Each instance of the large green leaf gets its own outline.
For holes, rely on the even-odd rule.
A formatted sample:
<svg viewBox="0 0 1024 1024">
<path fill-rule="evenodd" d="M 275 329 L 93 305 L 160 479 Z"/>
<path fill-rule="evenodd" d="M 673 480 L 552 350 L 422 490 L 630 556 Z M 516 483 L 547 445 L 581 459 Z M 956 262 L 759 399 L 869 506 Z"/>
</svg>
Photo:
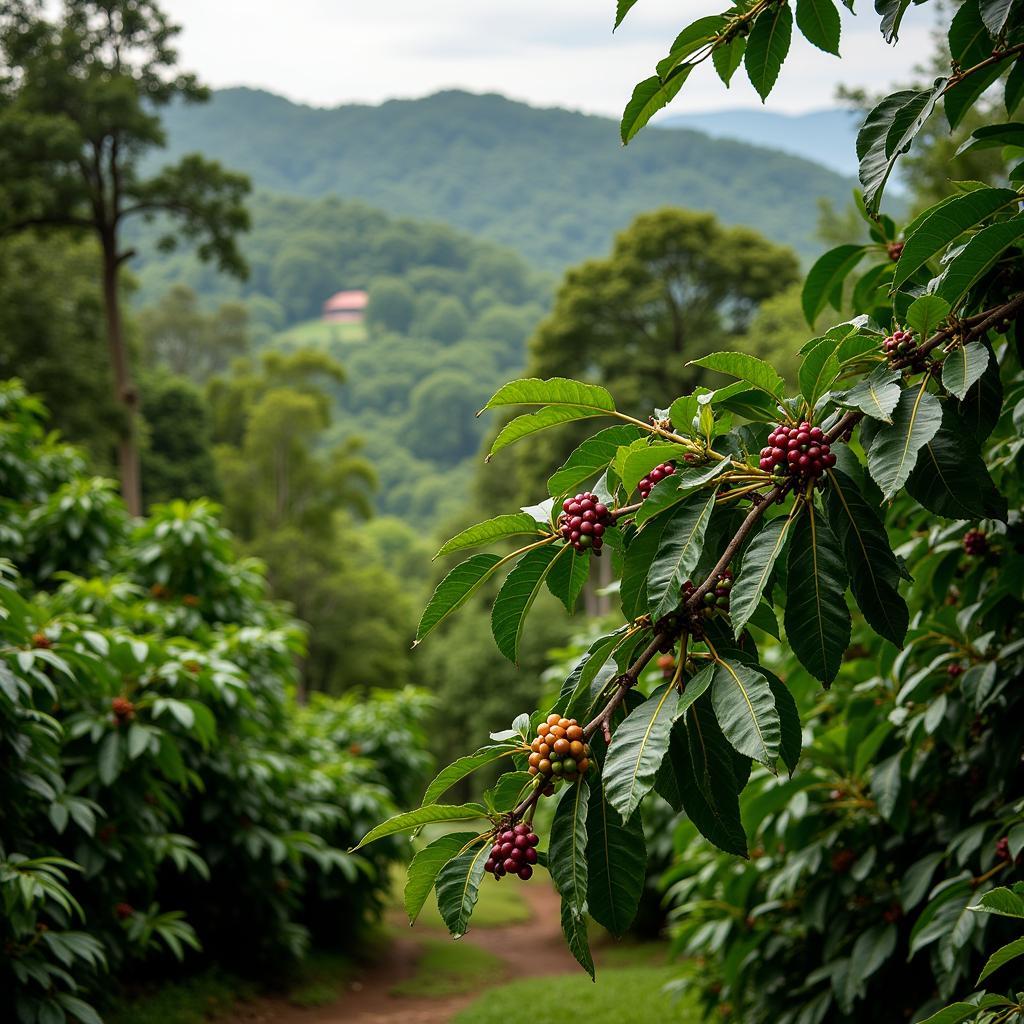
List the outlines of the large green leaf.
<svg viewBox="0 0 1024 1024">
<path fill-rule="evenodd" d="M 1015 245 L 1024 235 L 1024 216 L 1018 216 L 1009 220 L 985 227 L 972 236 L 958 253 L 950 259 L 941 275 L 936 281 L 934 289 L 935 293 L 948 301 L 953 307 L 957 306 L 970 288 L 984 273 L 990 269 L 1008 248 Z"/>
<path fill-rule="evenodd" d="M 995 358 L 990 343 L 984 342 L 990 356 L 988 365 L 981 377 L 970 389 L 965 399 L 957 404 L 957 410 L 961 418 L 980 445 L 990 435 L 999 419 L 1003 398 L 1003 389 L 998 362 Z"/>
<path fill-rule="evenodd" d="M 768 97 L 774 86 L 791 44 L 793 18 L 791 7 L 785 3 L 770 5 L 755 18 L 747 41 L 744 62 L 749 79 L 763 101 Z"/>
<path fill-rule="evenodd" d="M 549 494 L 556 497 L 568 493 L 607 467 L 614 457 L 619 446 L 627 446 L 644 435 L 639 428 L 626 424 L 605 428 L 581 443 L 560 468 L 548 478 Z"/>
<path fill-rule="evenodd" d="M 919 453 L 918 461 L 906 484 L 907 492 L 926 509 L 946 518 L 964 520 L 994 518 L 1005 522 L 1007 517 L 1007 502 L 997 489 L 979 452 L 977 443 L 959 416 L 947 405 L 943 408 L 940 428 Z"/>
<path fill-rule="evenodd" d="M 444 768 L 428 786 L 421 803 L 425 806 L 433 804 L 452 786 L 478 769 L 498 763 L 502 758 L 512 755 L 517 749 L 506 744 L 486 746 L 472 754 L 461 757 Z"/>
<path fill-rule="evenodd" d="M 1024 936 L 1003 946 L 990 956 L 983 970 L 979 976 L 977 984 L 979 985 L 996 970 L 1015 959 L 1024 955 Z"/>
<path fill-rule="evenodd" d="M 745 381 L 775 398 L 781 397 L 785 392 L 785 383 L 772 366 L 760 358 L 746 353 L 729 351 L 720 351 L 692 361 L 688 364 L 698 366 L 735 377 Z"/>
<path fill-rule="evenodd" d="M 916 464 L 920 450 L 932 439 L 939 428 L 942 418 L 942 404 L 923 385 L 906 389 L 901 394 L 892 416 L 891 424 L 881 427 L 875 435 L 868 452 L 868 467 L 871 475 L 881 488 L 885 500 L 891 500 L 906 481 Z"/>
<path fill-rule="evenodd" d="M 491 621 L 492 632 L 499 651 L 514 663 L 518 663 L 519 648 L 526 617 L 555 560 L 567 549 L 562 546 L 548 545 L 525 553 L 509 573 L 502 585 L 492 606 Z"/>
<path fill-rule="evenodd" d="M 566 784 L 557 804 L 551 826 L 548 864 L 555 887 L 577 917 L 582 917 L 587 909 L 588 865 L 587 860 L 588 812 L 590 789 L 585 778 Z"/>
<path fill-rule="evenodd" d="M 882 521 L 877 512 L 865 498 L 852 479 L 835 467 L 828 471 L 829 485 L 824 492 L 829 524 L 841 544 L 850 578 L 852 592 L 867 621 L 875 631 L 898 646 L 903 645 L 909 621 L 909 611 L 897 588 L 900 578 L 900 570 Z"/>
<path fill-rule="evenodd" d="M 587 818 L 587 853 L 588 869 L 587 900 L 589 913 L 595 920 L 615 936 L 622 936 L 635 918 L 643 890 L 647 866 L 647 854 L 641 816 L 638 812 L 625 822 L 605 798 L 603 784 L 595 783 L 591 788 Z"/>
<path fill-rule="evenodd" d="M 687 467 L 664 479 L 657 484 L 635 515 L 634 521 L 638 528 L 681 501 L 690 493 L 706 484 L 717 476 L 733 467 L 732 461 L 727 458 L 706 466 Z"/>
<path fill-rule="evenodd" d="M 568 946 L 574 957 L 593 979 L 595 975 L 595 969 L 590 949 L 586 918 L 575 914 L 569 900 L 562 899 L 560 913 L 562 929 Z"/>
<path fill-rule="evenodd" d="M 908 235 L 897 265 L 892 288 L 896 290 L 931 259 L 941 253 L 963 233 L 979 223 L 1016 197 L 1016 193 L 1008 189 L 983 188 L 954 196 L 949 201 L 932 207 L 919 222 L 912 234 Z"/>
<path fill-rule="evenodd" d="M 460 855 L 448 861 L 439 871 L 436 883 L 437 905 L 442 918 L 452 935 L 457 938 L 466 933 L 472 913 L 478 898 L 479 888 L 485 873 L 485 865 L 491 846 L 485 835 L 478 843 Z"/>
<path fill-rule="evenodd" d="M 665 462 L 681 460 L 686 451 L 682 446 L 674 444 L 656 443 L 639 449 L 630 451 L 623 461 L 620 474 L 625 492 L 629 496 L 636 488 L 640 481 L 655 467 Z"/>
<path fill-rule="evenodd" d="M 664 515 L 656 518 L 646 524 L 644 529 L 631 539 L 624 555 L 619 591 L 621 604 L 625 618 L 631 621 L 647 610 L 647 576 L 660 544 L 662 536 L 671 517 Z"/>
<path fill-rule="evenodd" d="M 921 340 L 927 339 L 942 321 L 946 319 L 950 312 L 949 303 L 938 295 L 926 294 L 914 300 L 906 311 L 905 318 L 907 328 L 916 333 Z"/>
<path fill-rule="evenodd" d="M 743 36 L 736 35 L 729 42 L 717 45 L 712 53 L 712 59 L 715 69 L 726 88 L 729 88 L 733 76 L 743 60 L 747 40 Z"/>
<path fill-rule="evenodd" d="M 766 671 L 764 673 L 769 682 L 780 719 L 780 756 L 792 776 L 798 764 L 802 750 L 802 730 L 798 706 L 794 697 L 786 685 L 770 672 Z"/>
<path fill-rule="evenodd" d="M 891 369 L 884 363 L 875 368 L 864 378 L 842 395 L 834 396 L 836 403 L 844 407 L 858 409 L 868 416 L 886 423 L 892 423 L 891 415 L 899 401 L 902 390 L 899 383 L 901 376 L 900 371 Z"/>
<path fill-rule="evenodd" d="M 942 382 L 944 387 L 959 400 L 963 400 L 970 389 L 981 377 L 988 365 L 990 352 L 979 342 L 973 341 L 956 348 L 945 357 L 942 364 Z"/>
<path fill-rule="evenodd" d="M 655 112 L 663 108 L 676 96 L 692 70 L 692 65 L 681 65 L 674 70 L 664 82 L 657 74 L 638 83 L 635 87 L 630 100 L 624 110 L 620 124 L 620 134 L 623 144 L 627 144 L 648 122 Z"/>
<path fill-rule="evenodd" d="M 978 901 L 976 908 L 978 912 L 993 913 L 1002 916 L 1024 919 L 1024 893 L 1019 893 L 1006 887 L 1000 887 L 986 892 Z"/>
<path fill-rule="evenodd" d="M 667 517 L 656 555 L 647 574 L 647 602 L 655 621 L 674 610 L 679 605 L 681 587 L 696 567 L 701 555 L 706 529 L 715 505 L 716 491 L 698 492 L 690 496 Z"/>
<path fill-rule="evenodd" d="M 416 644 L 422 641 L 440 622 L 464 603 L 472 594 L 494 571 L 501 561 L 500 556 L 489 553 L 481 553 L 472 556 L 451 570 L 438 584 L 421 617 L 416 634 Z"/>
<path fill-rule="evenodd" d="M 574 613 L 576 604 L 589 576 L 591 564 L 591 556 L 589 551 L 579 552 L 567 545 L 556 558 L 546 579 L 549 591 L 563 604 L 570 615 Z"/>
<path fill-rule="evenodd" d="M 820 342 L 808 351 L 801 361 L 798 378 L 801 393 L 809 408 L 813 409 L 819 397 L 828 391 L 838 374 L 840 365 L 836 351 L 839 342 L 830 338 L 823 338 Z"/>
<path fill-rule="evenodd" d="M 538 526 L 532 517 L 525 513 L 513 513 L 499 516 L 474 525 L 460 532 L 445 543 L 434 557 L 436 558 L 456 550 L 483 544 L 516 535 L 539 535 Z"/>
<path fill-rule="evenodd" d="M 606 797 L 624 820 L 629 820 L 652 787 L 656 773 L 667 750 L 672 726 L 678 714 L 679 692 L 669 683 L 665 683 L 625 718 L 613 735 L 603 769 Z"/>
<path fill-rule="evenodd" d="M 474 802 L 461 805 L 427 805 L 394 816 L 370 830 L 352 850 L 357 850 L 381 838 L 434 823 L 456 821 L 468 821 L 486 817 L 486 809 L 481 805 Z"/>
<path fill-rule="evenodd" d="M 812 505 L 808 505 L 795 524 L 789 550 L 785 618 L 786 638 L 800 661 L 814 677 L 829 686 L 836 676 L 851 635 L 851 621 L 845 598 L 847 578 L 842 551 L 834 534 Z"/>
<path fill-rule="evenodd" d="M 410 924 L 414 923 L 433 887 L 438 874 L 442 867 L 472 843 L 477 837 L 475 833 L 463 832 L 443 835 L 429 844 L 415 855 L 409 865 L 404 894 L 404 905 Z"/>
<path fill-rule="evenodd" d="M 588 698 L 591 684 L 607 661 L 616 645 L 621 641 L 625 627 L 615 632 L 598 638 L 580 659 L 562 685 L 559 696 L 558 705 L 568 712 L 567 717 L 579 717 L 571 712 L 581 698 Z"/>
<path fill-rule="evenodd" d="M 832 249 L 823 254 L 814 264 L 805 279 L 802 292 L 802 308 L 807 322 L 812 325 L 829 302 L 830 297 L 837 289 L 841 289 L 843 281 L 860 261 L 867 250 L 867 246 L 847 244 Z"/>
<path fill-rule="evenodd" d="M 839 14 L 832 0 L 797 0 L 796 15 L 796 22 L 801 32 L 807 40 L 820 49 L 832 54 L 838 56 L 841 28 Z"/>
<path fill-rule="evenodd" d="M 534 412 L 521 415 L 512 420 L 503 427 L 495 438 L 486 459 L 487 462 L 500 450 L 526 437 L 543 430 L 566 423 L 608 414 L 588 407 L 566 406 L 549 406 Z"/>
<path fill-rule="evenodd" d="M 730 595 L 730 617 L 735 637 L 739 637 L 756 610 L 777 559 L 786 545 L 792 520 L 787 516 L 780 516 L 767 524 L 752 540 L 744 553 L 737 578 Z"/>
<path fill-rule="evenodd" d="M 597 413 L 615 411 L 614 400 L 606 388 L 560 377 L 547 379 L 527 378 L 506 383 L 489 400 L 484 409 L 513 405 L 565 406 L 575 408 L 587 408 Z"/>
<path fill-rule="evenodd" d="M 761 672 L 750 666 L 728 657 L 717 662 L 711 689 L 711 698 L 717 720 L 730 744 L 740 753 L 757 761 L 774 771 L 774 763 L 779 754 L 781 731 L 779 716 L 769 682 Z"/>
</svg>

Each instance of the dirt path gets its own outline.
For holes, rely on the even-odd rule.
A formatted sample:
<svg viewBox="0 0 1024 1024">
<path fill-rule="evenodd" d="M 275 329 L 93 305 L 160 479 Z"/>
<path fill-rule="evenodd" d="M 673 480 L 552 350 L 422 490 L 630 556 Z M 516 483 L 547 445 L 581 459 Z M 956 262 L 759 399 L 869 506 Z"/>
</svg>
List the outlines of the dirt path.
<svg viewBox="0 0 1024 1024">
<path fill-rule="evenodd" d="M 307 1010 L 299 1009 L 279 1001 L 261 1000 L 243 1007 L 223 1024 L 447 1024 L 457 1012 L 474 1000 L 480 992 L 444 997 L 407 997 L 391 995 L 390 990 L 397 983 L 412 976 L 423 949 L 423 940 L 436 936 L 437 932 L 404 929 L 374 964 L 349 984 L 347 991 L 333 1005 Z M 575 970 L 575 964 L 562 939 L 557 896 L 547 883 L 523 886 L 523 893 L 531 912 L 531 921 L 501 927 L 471 929 L 460 942 L 473 944 L 501 958 L 505 969 L 495 975 L 491 983 L 498 984 L 518 978 L 562 973 Z"/>
</svg>

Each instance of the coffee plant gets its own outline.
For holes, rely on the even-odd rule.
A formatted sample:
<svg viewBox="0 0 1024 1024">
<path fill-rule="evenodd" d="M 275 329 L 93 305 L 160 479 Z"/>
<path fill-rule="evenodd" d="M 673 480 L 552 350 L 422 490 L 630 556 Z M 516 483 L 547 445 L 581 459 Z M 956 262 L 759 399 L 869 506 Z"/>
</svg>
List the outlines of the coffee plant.
<svg viewBox="0 0 1024 1024">
<path fill-rule="evenodd" d="M 484 409 L 528 408 L 498 431 L 488 457 L 537 432 L 584 419 L 611 419 L 550 475 L 544 501 L 470 527 L 443 545 L 440 555 L 518 538 L 511 552 L 472 554 L 439 582 L 419 624 L 418 643 L 492 578 L 505 573 L 490 611 L 494 641 L 513 662 L 533 600 L 545 586 L 572 612 L 598 555 L 610 555 L 624 623 L 591 643 L 549 706 L 529 712 L 439 773 L 419 807 L 371 829 L 363 843 L 436 822 L 461 822 L 465 828 L 428 844 L 411 863 L 405 902 L 412 920 L 432 887 L 452 934 L 465 932 L 492 852 L 531 825 L 539 801 L 556 800 L 547 848 L 541 856 L 561 896 L 564 936 L 580 964 L 593 975 L 586 918 L 621 936 L 636 912 L 647 862 L 640 805 L 655 792 L 683 813 L 697 836 L 674 880 L 680 944 L 715 963 L 696 980 L 723 1018 L 793 1024 L 864 1019 L 858 1003 L 887 991 L 884 1019 L 1009 1020 L 1024 1014 L 1021 974 L 1004 971 L 1001 994 L 979 990 L 957 1010 L 939 1009 L 958 985 L 970 984 L 990 931 L 981 912 L 996 882 L 1013 878 L 1024 839 L 1024 780 L 1022 776 L 1020 463 L 1024 420 L 1024 267 L 1021 256 L 1024 124 L 985 124 L 963 148 L 1003 147 L 1010 167 L 1006 187 L 953 181 L 950 196 L 899 229 L 879 208 L 891 171 L 939 109 L 953 130 L 986 90 L 1000 81 L 1009 117 L 1024 96 L 1024 27 L 1018 7 L 1000 0 L 967 0 L 949 18 L 950 70 L 927 87 L 889 94 L 870 111 L 859 133 L 860 209 L 870 225 L 871 243 L 832 249 L 811 268 L 802 293 L 808 323 L 818 323 L 829 306 L 848 317 L 802 345 L 796 395 L 769 364 L 746 353 L 714 352 L 691 363 L 734 382 L 666 398 L 666 407 L 627 415 L 602 384 L 564 378 L 515 380 L 498 390 Z M 741 64 L 763 99 L 772 91 L 790 47 L 795 12 L 786 0 L 745 0 L 683 28 L 653 76 L 637 86 L 622 119 L 626 144 L 708 58 L 726 85 Z M 534 747 L 537 728 L 578 720 L 590 770 L 566 772 Z M 833 0 L 797 0 L 795 24 L 812 45 L 838 54 L 841 16 Z M 475 770 L 496 764 L 509 768 L 478 804 L 444 804 L 446 790 Z M 894 43 L 909 0 L 878 0 L 883 36 Z M 617 26 L 637 0 L 618 0 Z"/>
<path fill-rule="evenodd" d="M 190 958 L 251 969 L 289 961 L 314 939 L 334 943 L 356 939 L 360 922 L 384 903 L 389 865 L 402 851 L 394 844 L 368 856 L 346 850 L 373 821 L 411 800 L 425 771 L 424 696 L 404 691 L 293 703 L 297 658 L 305 648 L 302 629 L 268 599 L 259 565 L 238 558 L 211 505 L 203 501 L 155 508 L 148 519 L 130 521 L 109 483 L 88 477 L 79 454 L 45 432 L 43 409 L 16 382 L 0 384 L 0 893 L 0 1020 L 29 1024 L 96 1023 L 108 995 L 122 990 L 120 980 L 165 976 L 169 963 Z"/>
</svg>

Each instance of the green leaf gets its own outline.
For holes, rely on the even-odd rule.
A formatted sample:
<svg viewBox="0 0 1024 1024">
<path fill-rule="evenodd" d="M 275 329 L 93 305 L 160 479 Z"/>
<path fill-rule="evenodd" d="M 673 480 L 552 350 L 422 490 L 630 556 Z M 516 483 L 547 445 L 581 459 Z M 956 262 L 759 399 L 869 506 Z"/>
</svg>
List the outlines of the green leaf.
<svg viewBox="0 0 1024 1024">
<path fill-rule="evenodd" d="M 659 481 L 644 500 L 634 516 L 634 522 L 638 529 L 643 527 L 645 523 L 680 503 L 687 494 L 679 489 L 678 473 Z"/>
<path fill-rule="evenodd" d="M 568 900 L 562 899 L 560 913 L 562 930 L 570 950 L 577 961 L 594 980 L 595 968 L 590 950 L 586 919 L 575 914 Z"/>
<path fill-rule="evenodd" d="M 493 787 L 484 792 L 485 802 L 497 812 L 502 813 L 508 812 L 527 796 L 537 778 L 524 771 L 513 771 L 505 774 L 500 777 Z"/>
<path fill-rule="evenodd" d="M 944 858 L 944 854 L 940 851 L 928 854 L 914 863 L 905 873 L 899 888 L 900 901 L 905 911 L 913 909 L 926 895 L 930 887 L 931 880 L 937 867 Z"/>
<path fill-rule="evenodd" d="M 641 438 L 643 434 L 639 428 L 626 424 L 605 428 L 582 442 L 559 469 L 548 480 L 549 494 L 556 497 L 572 492 L 575 488 L 606 468 L 614 457 L 617 449 Z"/>
<path fill-rule="evenodd" d="M 841 28 L 839 14 L 831 0 L 797 0 L 796 23 L 805 38 L 815 46 L 824 51 L 838 56 Z"/>
<path fill-rule="evenodd" d="M 886 43 L 894 43 L 898 38 L 899 27 L 906 10 L 910 6 L 911 0 L 875 0 L 875 10 L 881 17 L 880 28 Z"/>
<path fill-rule="evenodd" d="M 647 866 L 647 854 L 641 816 L 637 812 L 624 823 L 619 815 L 606 801 L 603 784 L 595 783 L 591 788 L 587 813 L 587 859 L 588 867 L 587 902 L 590 915 L 613 935 L 621 938 L 635 918 L 643 890 Z"/>
<path fill-rule="evenodd" d="M 662 82 L 684 60 L 718 38 L 720 32 L 726 23 L 726 18 L 721 15 L 713 15 L 698 19 L 682 30 L 673 42 L 668 56 L 656 64 L 656 71 Z"/>
<path fill-rule="evenodd" d="M 434 779 L 426 789 L 421 806 L 435 804 L 438 798 L 456 783 L 480 768 L 497 763 L 503 758 L 514 754 L 516 748 L 503 744 L 484 747 L 472 754 L 461 757 L 443 769 Z"/>
<path fill-rule="evenodd" d="M 580 659 L 562 685 L 559 696 L 559 705 L 569 710 L 581 696 L 589 693 L 590 685 L 610 656 L 612 651 L 622 638 L 624 628 L 599 638 L 593 642 L 588 650 Z M 574 714 L 566 717 L 576 717 Z"/>
<path fill-rule="evenodd" d="M 756 356 L 745 353 L 729 351 L 720 351 L 689 362 L 688 365 L 694 365 L 735 377 L 746 381 L 754 387 L 765 392 L 775 398 L 781 397 L 785 392 L 785 383 L 771 365 Z"/>
<path fill-rule="evenodd" d="M 445 543 L 434 557 L 439 557 L 452 551 L 487 543 L 512 536 L 521 535 L 539 536 L 537 524 L 532 517 L 525 513 L 513 513 L 499 516 L 474 525 L 460 532 Z"/>
<path fill-rule="evenodd" d="M 792 778 L 802 753 L 802 730 L 798 707 L 795 699 L 788 687 L 770 672 L 764 672 L 768 680 L 780 719 L 780 755 Z"/>
<path fill-rule="evenodd" d="M 124 749 L 119 733 L 109 731 L 102 741 L 97 758 L 97 769 L 100 782 L 106 786 L 111 785 L 116 779 L 120 772 L 124 755 Z"/>
<path fill-rule="evenodd" d="M 567 406 L 573 408 L 587 408 L 597 413 L 615 411 L 615 405 L 611 395 L 604 387 L 579 382 L 568 378 L 556 377 L 550 379 L 528 378 L 505 383 L 489 400 L 484 409 L 513 405 Z"/>
<path fill-rule="evenodd" d="M 652 787 L 656 773 L 667 750 L 672 726 L 678 714 L 679 692 L 669 683 L 665 683 L 625 718 L 615 731 L 603 768 L 606 797 L 624 820 L 629 820 Z"/>
<path fill-rule="evenodd" d="M 922 341 L 927 339 L 939 324 L 948 316 L 950 309 L 948 302 L 936 295 L 924 295 L 917 299 L 911 304 L 906 313 L 906 324 Z"/>
<path fill-rule="evenodd" d="M 526 437 L 543 430 L 566 423 L 609 414 L 586 407 L 560 406 L 550 406 L 533 413 L 527 413 L 513 419 L 501 429 L 493 442 L 485 461 L 489 461 L 497 452 Z"/>
<path fill-rule="evenodd" d="M 440 914 L 450 932 L 456 939 L 468 931 L 469 922 L 478 898 L 479 888 L 485 873 L 484 869 L 490 847 L 486 836 L 482 836 L 480 845 L 472 847 L 464 853 L 448 861 L 439 871 L 436 884 L 437 903 Z"/>
<path fill-rule="evenodd" d="M 617 0 L 616 9 L 616 16 L 613 31 L 618 28 L 630 10 L 638 0 Z"/>
<path fill-rule="evenodd" d="M 1017 193 L 1008 189 L 983 188 L 951 197 L 947 202 L 935 205 L 925 212 L 913 232 L 908 235 L 897 265 L 892 288 L 897 289 L 930 260 L 942 252 L 964 232 L 975 226 L 1014 199 Z"/>
<path fill-rule="evenodd" d="M 885 364 L 881 364 L 842 396 L 834 396 L 837 404 L 849 408 L 858 409 L 870 417 L 888 424 L 892 422 L 891 415 L 899 401 L 902 389 L 899 383 L 901 376 L 900 371 L 891 369 Z"/>
<path fill-rule="evenodd" d="M 852 479 L 837 468 L 827 470 L 829 485 L 824 492 L 829 524 L 841 544 L 854 598 L 872 629 L 901 648 L 909 622 L 909 611 L 897 588 L 900 578 L 900 568 L 890 546 L 884 524 L 877 512 L 865 498 Z"/>
<path fill-rule="evenodd" d="M 647 599 L 653 619 L 656 621 L 676 608 L 680 602 L 680 589 L 696 566 L 701 555 L 706 529 L 715 505 L 716 490 L 706 494 L 702 492 L 694 493 L 667 517 L 655 557 L 647 574 Z"/>
<path fill-rule="evenodd" d="M 626 495 L 631 495 L 641 480 L 655 467 L 665 462 L 680 460 L 687 452 L 681 445 L 657 443 L 630 452 L 623 461 L 620 475 Z"/>
<path fill-rule="evenodd" d="M 586 779 L 580 779 L 574 783 L 566 783 L 557 804 L 551 826 L 549 849 L 549 870 L 556 888 L 575 916 L 582 917 L 587 909 L 588 866 L 587 859 L 587 824 L 590 790 Z"/>
<path fill-rule="evenodd" d="M 661 542 L 662 537 L 670 520 L 670 516 L 659 516 L 651 521 L 630 541 L 625 553 L 619 591 L 621 604 L 624 615 L 630 621 L 647 610 L 647 576 Z"/>
<path fill-rule="evenodd" d="M 891 500 L 906 481 L 916 464 L 920 450 L 934 437 L 942 421 L 942 404 L 923 385 L 904 390 L 894 411 L 891 424 L 880 428 L 875 435 L 867 454 L 869 473 L 882 489 L 884 500 Z"/>
<path fill-rule="evenodd" d="M 550 544 L 524 553 L 505 579 L 492 605 L 491 622 L 492 633 L 499 651 L 511 662 L 518 664 L 519 647 L 526 618 L 555 560 L 569 548 Z"/>
<path fill-rule="evenodd" d="M 381 838 L 436 822 L 465 821 L 486 818 L 486 809 L 481 805 L 474 802 L 461 805 L 427 805 L 394 816 L 370 830 L 350 852 L 357 850 Z"/>
<path fill-rule="evenodd" d="M 979 5 L 981 18 L 992 37 L 998 37 L 1006 26 L 1009 15 L 1015 0 L 982 0 Z"/>
<path fill-rule="evenodd" d="M 1007 963 L 1019 957 L 1024 955 L 1024 937 L 1021 937 L 998 949 L 988 960 L 983 970 L 979 976 L 977 984 L 979 985 L 995 971 Z"/>
<path fill-rule="evenodd" d="M 798 375 L 800 390 L 809 408 L 813 409 L 819 397 L 829 390 L 839 371 L 839 361 L 835 351 L 839 344 L 831 339 L 822 339 L 822 341 L 808 352 L 801 361 Z"/>
<path fill-rule="evenodd" d="M 811 327 L 829 302 L 830 297 L 861 260 L 868 247 L 861 245 L 846 244 L 832 249 L 823 254 L 813 265 L 805 280 L 802 293 L 802 307 L 805 318 Z"/>
<path fill-rule="evenodd" d="M 789 4 L 781 3 L 770 6 L 755 18 L 747 42 L 744 61 L 746 70 L 751 83 L 764 103 L 776 83 L 781 67 L 786 58 L 791 44 L 793 16 Z"/>
<path fill-rule="evenodd" d="M 571 547 L 566 545 L 556 559 L 547 577 L 547 585 L 550 592 L 563 604 L 570 615 L 574 613 L 577 601 L 589 577 L 591 562 L 590 552 L 577 552 Z"/>
<path fill-rule="evenodd" d="M 975 282 L 993 266 L 1002 254 L 1024 236 L 1024 217 L 1018 216 L 1009 220 L 983 228 L 971 237 L 963 247 L 947 264 L 942 274 L 936 279 L 934 293 L 947 300 L 955 309 Z"/>
<path fill-rule="evenodd" d="M 959 400 L 963 400 L 969 390 L 981 377 L 988 365 L 989 359 L 989 352 L 980 342 L 974 341 L 957 347 L 944 358 L 942 365 L 942 382 L 944 387 Z"/>
<path fill-rule="evenodd" d="M 988 365 L 981 378 L 969 391 L 963 402 L 957 403 L 957 410 L 961 418 L 980 445 L 989 436 L 999 419 L 1003 400 L 1003 390 L 998 362 L 995 357 L 988 341 L 984 342 L 990 356 Z"/>
<path fill-rule="evenodd" d="M 1005 887 L 1000 887 L 986 892 L 980 899 L 974 909 L 980 912 L 986 912 L 1016 918 L 1024 918 L 1024 896 Z"/>
<path fill-rule="evenodd" d="M 717 662 L 711 689 L 711 697 L 716 717 L 723 733 L 735 750 L 763 764 L 774 772 L 774 763 L 779 754 L 781 731 L 779 715 L 768 680 L 761 672 L 736 660 L 726 658 Z"/>
<path fill-rule="evenodd" d="M 410 924 L 414 923 L 433 887 L 438 874 L 442 867 L 477 838 L 475 833 L 463 832 L 446 834 L 433 841 L 415 855 L 410 863 L 404 893 L 404 905 Z"/>
<path fill-rule="evenodd" d="M 979 1006 L 975 1004 L 966 1002 L 956 1002 L 940 1010 L 922 1022 L 922 1024 L 958 1024 L 975 1019 L 979 1012 Z"/>
<path fill-rule="evenodd" d="M 717 45 L 712 54 L 712 60 L 716 71 L 725 86 L 729 88 L 733 76 L 743 60 L 746 46 L 746 38 L 737 35 L 727 43 Z"/>
<path fill-rule="evenodd" d="M 800 661 L 809 672 L 828 686 L 836 676 L 851 636 L 851 621 L 845 598 L 847 579 L 842 553 L 835 535 L 812 505 L 808 505 L 795 524 L 789 550 L 785 618 L 787 640 Z"/>
<path fill-rule="evenodd" d="M 949 519 L 970 520 L 993 518 L 1005 522 L 1007 517 L 1007 502 L 997 489 L 979 452 L 977 444 L 960 418 L 948 406 L 943 409 L 941 427 L 919 453 L 918 462 L 906 483 L 908 493 L 928 510 Z"/>
<path fill-rule="evenodd" d="M 730 617 L 735 637 L 739 637 L 757 608 L 776 561 L 786 544 L 792 519 L 787 516 L 780 516 L 767 524 L 752 540 L 744 553 L 737 578 L 730 595 L 729 604 Z"/>
<path fill-rule="evenodd" d="M 501 560 L 500 556 L 489 553 L 481 553 L 472 556 L 451 570 L 437 586 L 421 617 L 416 634 L 416 644 L 420 642 L 444 619 L 463 604 L 482 583 L 494 572 Z"/>
<path fill-rule="evenodd" d="M 648 122 L 655 112 L 663 108 L 677 95 L 692 69 L 691 65 L 683 65 L 678 68 L 664 81 L 656 75 L 642 81 L 635 86 L 632 96 L 625 109 L 620 124 L 620 136 L 625 146 Z"/>
<path fill-rule="evenodd" d="M 1004 96 L 1005 107 L 1008 116 L 1012 116 L 1019 105 L 1024 94 L 1024 60 L 1018 57 L 1010 71 L 1006 81 Z"/>
</svg>

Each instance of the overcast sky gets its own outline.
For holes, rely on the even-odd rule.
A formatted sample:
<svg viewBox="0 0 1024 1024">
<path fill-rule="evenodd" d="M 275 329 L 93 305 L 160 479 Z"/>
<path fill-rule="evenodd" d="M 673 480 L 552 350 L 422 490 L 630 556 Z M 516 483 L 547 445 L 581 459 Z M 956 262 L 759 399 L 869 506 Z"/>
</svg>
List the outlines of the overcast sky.
<svg viewBox="0 0 1024 1024">
<path fill-rule="evenodd" d="M 634 82 L 648 76 L 678 30 L 695 18 L 725 8 L 714 0 L 640 0 L 613 37 L 611 30 L 615 0 L 326 0 L 167 0 L 164 7 L 185 28 L 179 44 L 184 65 L 215 86 L 247 85 L 271 90 L 297 101 L 320 105 L 416 97 L 454 86 L 477 92 L 494 91 L 541 106 L 557 106 L 618 116 Z M 843 15 L 842 62 L 795 37 L 790 56 L 768 105 L 772 110 L 798 112 L 830 106 L 838 83 L 883 88 L 929 52 L 930 8 L 911 6 L 896 50 L 883 44 L 871 3 L 861 0 L 862 16 Z M 760 105 L 741 68 L 727 92 L 708 66 L 690 79 L 674 107 L 692 111 Z"/>
</svg>

